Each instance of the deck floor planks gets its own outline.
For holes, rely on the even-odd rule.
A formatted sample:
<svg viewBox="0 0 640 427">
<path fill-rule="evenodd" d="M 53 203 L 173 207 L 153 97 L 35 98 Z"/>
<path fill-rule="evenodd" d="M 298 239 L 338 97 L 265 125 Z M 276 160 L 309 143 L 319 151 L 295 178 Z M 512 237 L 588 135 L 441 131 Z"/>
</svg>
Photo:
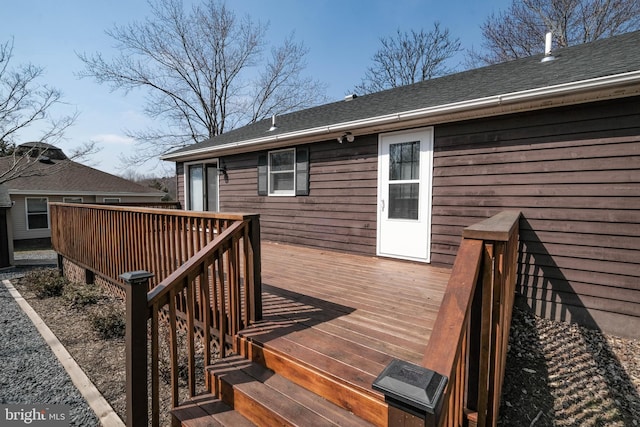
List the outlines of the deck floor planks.
<svg viewBox="0 0 640 427">
<path fill-rule="evenodd" d="M 398 358 L 420 364 L 451 271 L 424 264 L 333 252 L 296 246 L 262 242 L 263 322 L 245 331 L 245 335 L 265 346 L 292 356 L 309 366 L 313 366 L 369 391 L 373 380 L 392 358 Z"/>
</svg>

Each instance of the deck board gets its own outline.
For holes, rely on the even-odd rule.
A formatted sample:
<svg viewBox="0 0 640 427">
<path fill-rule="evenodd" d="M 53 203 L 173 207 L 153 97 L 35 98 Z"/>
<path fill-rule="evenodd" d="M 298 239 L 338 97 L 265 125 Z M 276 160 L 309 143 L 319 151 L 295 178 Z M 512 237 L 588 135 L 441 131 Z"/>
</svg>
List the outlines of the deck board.
<svg viewBox="0 0 640 427">
<path fill-rule="evenodd" d="M 347 254 L 268 242 L 262 243 L 263 321 L 242 333 L 264 346 L 293 355 L 303 363 L 332 373 L 365 389 L 370 388 L 373 380 L 394 357 L 420 364 L 450 275 L 450 270 L 425 264 Z"/>
</svg>

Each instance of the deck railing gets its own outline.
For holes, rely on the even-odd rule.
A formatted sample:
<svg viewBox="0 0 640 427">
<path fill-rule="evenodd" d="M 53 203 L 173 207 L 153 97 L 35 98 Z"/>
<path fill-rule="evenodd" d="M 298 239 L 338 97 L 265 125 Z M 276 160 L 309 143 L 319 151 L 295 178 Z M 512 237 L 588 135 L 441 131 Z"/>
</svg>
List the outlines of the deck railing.
<svg viewBox="0 0 640 427">
<path fill-rule="evenodd" d="M 507 211 L 465 229 L 443 300 L 427 346 L 421 367 L 424 371 L 421 378 L 428 378 L 430 384 L 404 384 L 399 388 L 394 384 L 391 392 L 382 388 L 390 404 L 389 415 L 389 426 L 411 425 L 416 426 L 495 426 L 497 422 L 501 391 L 505 368 L 510 325 L 515 292 L 519 212 Z M 402 395 L 407 386 L 414 396 L 421 386 L 424 399 L 419 401 L 418 405 L 406 404 L 412 399 Z M 413 372 L 410 366 L 407 371 Z"/>
<path fill-rule="evenodd" d="M 92 271 L 116 285 L 122 286 L 121 274 L 128 271 L 145 270 L 154 274 L 148 285 L 153 288 L 162 281 L 237 220 L 251 222 L 250 238 L 259 240 L 259 220 L 257 215 L 225 214 L 135 207 L 54 203 L 50 203 L 52 244 L 54 249 L 62 256 L 71 260 L 78 265 Z"/>
<path fill-rule="evenodd" d="M 55 250 L 62 256 L 123 288 L 126 301 L 127 426 L 147 426 L 149 419 L 149 390 L 151 394 L 151 421 L 154 426 L 159 425 L 160 410 L 159 363 L 159 342 L 161 319 L 168 323 L 168 348 L 170 368 L 171 405 L 178 406 L 178 351 L 187 354 L 188 395 L 196 394 L 195 343 L 201 341 L 204 367 L 212 360 L 212 346 L 224 356 L 228 347 L 235 345 L 235 334 L 252 322 L 260 320 L 262 314 L 259 221 L 258 216 L 202 213 L 149 209 L 63 204 L 52 204 L 52 242 Z M 186 340 L 178 340 L 179 329 L 185 332 Z M 187 348 L 178 349 L 178 341 Z M 203 373 L 205 384 L 209 378 Z"/>
</svg>

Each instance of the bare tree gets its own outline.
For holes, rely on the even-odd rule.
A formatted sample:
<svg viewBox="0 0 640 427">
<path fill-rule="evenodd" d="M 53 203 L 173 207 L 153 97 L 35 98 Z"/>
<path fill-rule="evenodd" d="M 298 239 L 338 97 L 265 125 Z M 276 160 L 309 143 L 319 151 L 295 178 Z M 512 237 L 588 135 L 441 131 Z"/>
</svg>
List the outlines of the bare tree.
<svg viewBox="0 0 640 427">
<path fill-rule="evenodd" d="M 40 82 L 44 73 L 44 68 L 30 64 L 12 65 L 14 44 L 13 39 L 0 44 L 0 184 L 24 176 L 41 175 L 42 172 L 33 167 L 41 159 L 47 155 L 48 147 L 62 139 L 66 130 L 75 123 L 79 113 L 55 117 L 51 113 L 52 109 L 63 104 L 61 91 Z M 17 143 L 23 132 L 35 128 L 40 129 L 36 141 L 25 149 L 18 149 Z M 79 159 L 96 152 L 95 143 L 87 143 L 73 150 L 70 158 Z"/>
<path fill-rule="evenodd" d="M 247 17 L 239 18 L 222 3 L 212 0 L 196 4 L 186 12 L 181 0 L 159 0 L 151 4 L 152 17 L 142 22 L 116 27 L 106 33 L 117 42 L 119 54 L 109 62 L 100 54 L 79 56 L 86 66 L 79 76 L 94 78 L 97 82 L 109 84 L 113 90 L 129 91 L 141 88 L 148 94 L 145 112 L 151 118 L 162 119 L 163 127 L 127 133 L 139 142 L 139 152 L 126 160 L 130 164 L 139 164 L 166 152 L 222 133 L 242 124 L 254 122 L 272 115 L 310 106 L 325 100 L 323 85 L 302 75 L 306 50 L 302 44 L 295 43 L 291 35 L 282 46 L 272 49 L 270 57 L 264 58 L 266 26 Z"/>
<path fill-rule="evenodd" d="M 62 93 L 56 89 L 40 82 L 44 72 L 44 68 L 30 64 L 23 64 L 13 67 L 11 63 L 13 57 L 14 39 L 0 44 L 0 156 L 6 156 L 12 154 L 21 132 L 29 128 L 37 127 L 41 130 L 38 140 L 53 143 L 61 139 L 64 133 L 75 121 L 78 113 L 56 118 L 50 114 L 52 108 L 62 103 Z"/>
<path fill-rule="evenodd" d="M 554 47 L 565 47 L 640 29 L 640 1 L 636 0 L 514 0 L 508 11 L 490 15 L 482 25 L 483 49 L 479 52 L 470 52 L 469 64 L 478 65 L 491 64 L 533 55 L 544 52 L 544 34 L 550 30 L 553 34 Z"/>
<path fill-rule="evenodd" d="M 441 29 L 439 22 L 435 22 L 432 30 L 428 32 L 422 30 L 418 31 L 402 32 L 398 29 L 395 37 L 384 37 L 380 39 L 382 45 L 372 58 L 373 64 L 366 70 L 365 75 L 360 84 L 355 87 L 355 93 L 370 93 L 431 79 L 451 72 L 451 68 L 447 67 L 446 62 L 461 50 L 458 38 L 453 39 L 448 29 Z"/>
</svg>

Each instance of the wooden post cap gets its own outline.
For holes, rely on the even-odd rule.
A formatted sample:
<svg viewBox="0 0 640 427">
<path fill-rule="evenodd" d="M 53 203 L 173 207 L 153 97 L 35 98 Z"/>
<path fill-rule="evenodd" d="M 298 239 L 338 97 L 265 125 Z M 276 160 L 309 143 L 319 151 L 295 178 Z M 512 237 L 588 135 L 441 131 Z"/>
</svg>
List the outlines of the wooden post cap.
<svg viewBox="0 0 640 427">
<path fill-rule="evenodd" d="M 394 359 L 382 372 L 373 383 L 373 389 L 383 392 L 388 403 L 393 404 L 402 409 L 406 408 L 411 412 L 419 412 L 431 414 L 435 414 L 436 409 L 440 406 L 445 386 L 448 381 L 446 377 L 426 368 L 404 361 Z"/>
<path fill-rule="evenodd" d="M 125 272 L 118 277 L 122 278 L 126 282 L 130 284 L 143 283 L 155 275 L 144 270 L 136 270 L 138 271 Z"/>
</svg>

